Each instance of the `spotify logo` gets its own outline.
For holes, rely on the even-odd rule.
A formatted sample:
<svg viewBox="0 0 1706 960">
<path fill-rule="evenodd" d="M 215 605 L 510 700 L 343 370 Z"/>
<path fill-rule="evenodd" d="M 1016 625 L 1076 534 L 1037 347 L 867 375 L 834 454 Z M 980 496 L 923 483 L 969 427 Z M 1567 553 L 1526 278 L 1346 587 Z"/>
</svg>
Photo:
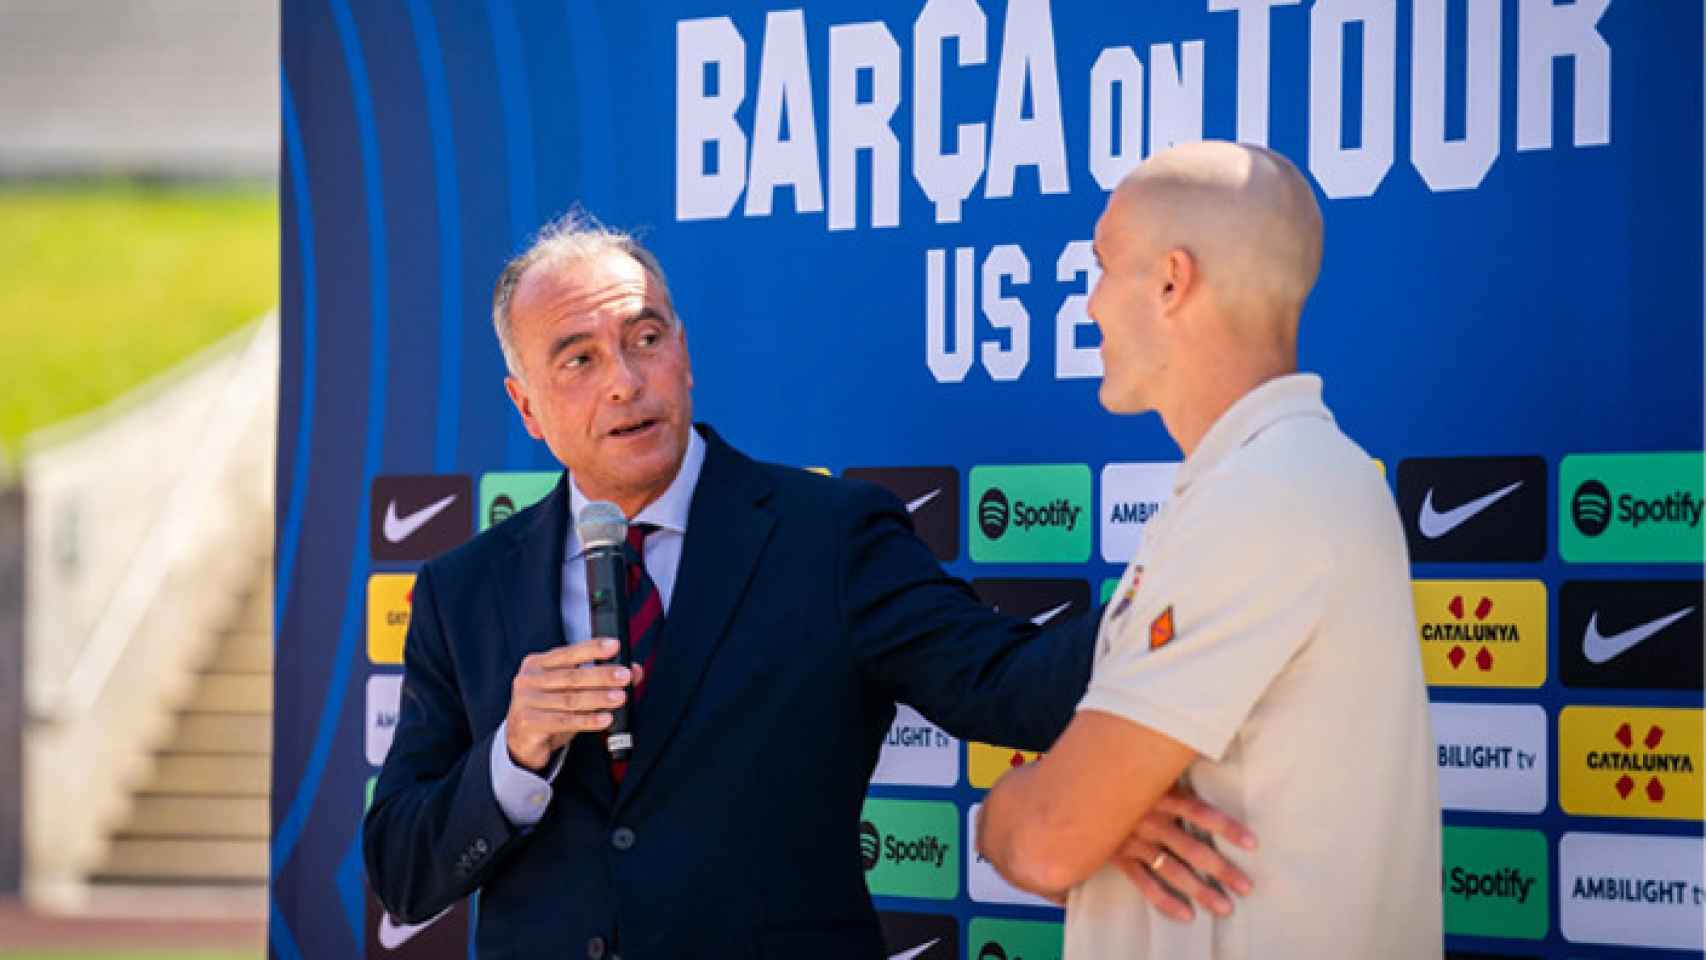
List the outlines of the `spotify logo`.
<svg viewBox="0 0 1706 960">
<path fill-rule="evenodd" d="M 860 825 L 860 852 L 863 869 L 868 872 L 875 868 L 880 859 L 881 841 L 881 835 L 875 826 L 869 821 L 862 821 Z"/>
<path fill-rule="evenodd" d="M 508 495 L 500 494 L 493 499 L 488 511 L 488 525 L 494 526 L 514 515 L 516 508 L 514 501 Z"/>
<path fill-rule="evenodd" d="M 1610 521 L 1611 509 L 1611 495 L 1605 485 L 1596 479 L 1589 479 L 1578 487 L 1572 499 L 1572 515 L 1575 526 L 1584 536 L 1595 537 L 1604 532 Z"/>
<path fill-rule="evenodd" d="M 1010 515 L 1010 505 L 1005 495 L 999 488 L 991 487 L 984 493 L 979 503 L 979 526 L 987 539 L 996 540 L 1003 536 L 1008 526 Z"/>
</svg>

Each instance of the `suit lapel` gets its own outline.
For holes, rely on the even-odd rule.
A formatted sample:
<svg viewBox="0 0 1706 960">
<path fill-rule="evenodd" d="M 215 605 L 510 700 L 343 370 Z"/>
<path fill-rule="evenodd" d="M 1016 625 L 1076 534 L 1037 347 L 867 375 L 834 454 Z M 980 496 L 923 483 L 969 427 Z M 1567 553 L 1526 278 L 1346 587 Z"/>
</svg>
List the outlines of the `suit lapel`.
<svg viewBox="0 0 1706 960">
<path fill-rule="evenodd" d="M 702 430 L 707 444 L 705 460 L 689 513 L 688 528 L 671 604 L 658 643 L 657 675 L 649 679 L 639 714 L 633 759 L 616 798 L 619 806 L 632 795 L 668 746 L 745 591 L 776 519 L 765 503 L 771 488 L 755 465 L 731 448 L 707 427 Z"/>
<path fill-rule="evenodd" d="M 495 574 L 501 581 L 514 581 L 510 594 L 514 602 L 503 606 L 501 612 L 515 664 L 529 654 L 551 650 L 566 644 L 561 613 L 562 599 L 562 577 L 569 510 L 568 480 L 566 472 L 548 497 L 540 503 L 537 513 L 519 532 L 513 547 Z M 564 766 L 590 795 L 601 799 L 607 808 L 613 800 L 614 792 L 602 744 L 598 737 L 576 736 Z"/>
</svg>

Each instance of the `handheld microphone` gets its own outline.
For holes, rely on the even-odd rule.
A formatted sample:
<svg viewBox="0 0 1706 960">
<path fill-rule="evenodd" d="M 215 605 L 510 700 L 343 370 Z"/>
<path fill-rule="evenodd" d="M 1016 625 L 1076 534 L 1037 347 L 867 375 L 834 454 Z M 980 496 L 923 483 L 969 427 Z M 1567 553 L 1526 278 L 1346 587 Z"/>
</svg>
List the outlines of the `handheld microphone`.
<svg viewBox="0 0 1706 960">
<path fill-rule="evenodd" d="M 592 637 L 615 637 L 620 646 L 615 661 L 632 670 L 632 651 L 629 638 L 626 586 L 627 573 L 624 546 L 626 542 L 628 523 L 621 510 L 614 504 L 600 501 L 588 503 L 581 511 L 575 527 L 584 549 L 591 632 Z M 633 745 L 633 736 L 629 728 L 629 705 L 625 703 L 612 710 L 613 719 L 606 736 L 608 753 L 613 760 L 627 760 Z"/>
</svg>

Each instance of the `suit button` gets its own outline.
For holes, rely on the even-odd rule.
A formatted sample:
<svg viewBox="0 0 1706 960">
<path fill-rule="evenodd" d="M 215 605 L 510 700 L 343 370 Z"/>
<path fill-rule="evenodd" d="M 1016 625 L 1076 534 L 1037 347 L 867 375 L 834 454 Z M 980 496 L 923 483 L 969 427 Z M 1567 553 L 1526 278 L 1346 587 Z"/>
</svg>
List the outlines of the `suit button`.
<svg viewBox="0 0 1706 960">
<path fill-rule="evenodd" d="M 626 827 L 619 827 L 613 831 L 610 838 L 613 847 L 619 851 L 627 851 L 635 845 L 636 835 L 634 831 Z"/>
<path fill-rule="evenodd" d="M 588 940 L 586 950 L 586 954 L 589 960 L 602 960 L 606 954 L 606 943 L 604 939 L 600 937 L 594 937 Z"/>
</svg>

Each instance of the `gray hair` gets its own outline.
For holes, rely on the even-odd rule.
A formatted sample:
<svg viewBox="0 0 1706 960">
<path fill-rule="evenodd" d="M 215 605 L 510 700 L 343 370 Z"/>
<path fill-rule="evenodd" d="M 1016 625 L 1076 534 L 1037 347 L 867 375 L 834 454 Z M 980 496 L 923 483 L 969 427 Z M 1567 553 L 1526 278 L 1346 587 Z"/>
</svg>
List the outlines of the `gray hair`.
<svg viewBox="0 0 1706 960">
<path fill-rule="evenodd" d="M 538 263 L 548 261 L 554 265 L 567 265 L 588 261 L 609 252 L 623 253 L 633 258 L 662 290 L 672 321 L 678 323 L 667 280 L 655 255 L 641 245 L 633 234 L 604 225 L 589 213 L 577 207 L 544 225 L 537 233 L 527 249 L 507 262 L 495 285 L 492 309 L 493 324 L 509 374 L 522 380 L 522 367 L 512 339 L 510 308 L 515 291 L 526 272 Z"/>
</svg>

